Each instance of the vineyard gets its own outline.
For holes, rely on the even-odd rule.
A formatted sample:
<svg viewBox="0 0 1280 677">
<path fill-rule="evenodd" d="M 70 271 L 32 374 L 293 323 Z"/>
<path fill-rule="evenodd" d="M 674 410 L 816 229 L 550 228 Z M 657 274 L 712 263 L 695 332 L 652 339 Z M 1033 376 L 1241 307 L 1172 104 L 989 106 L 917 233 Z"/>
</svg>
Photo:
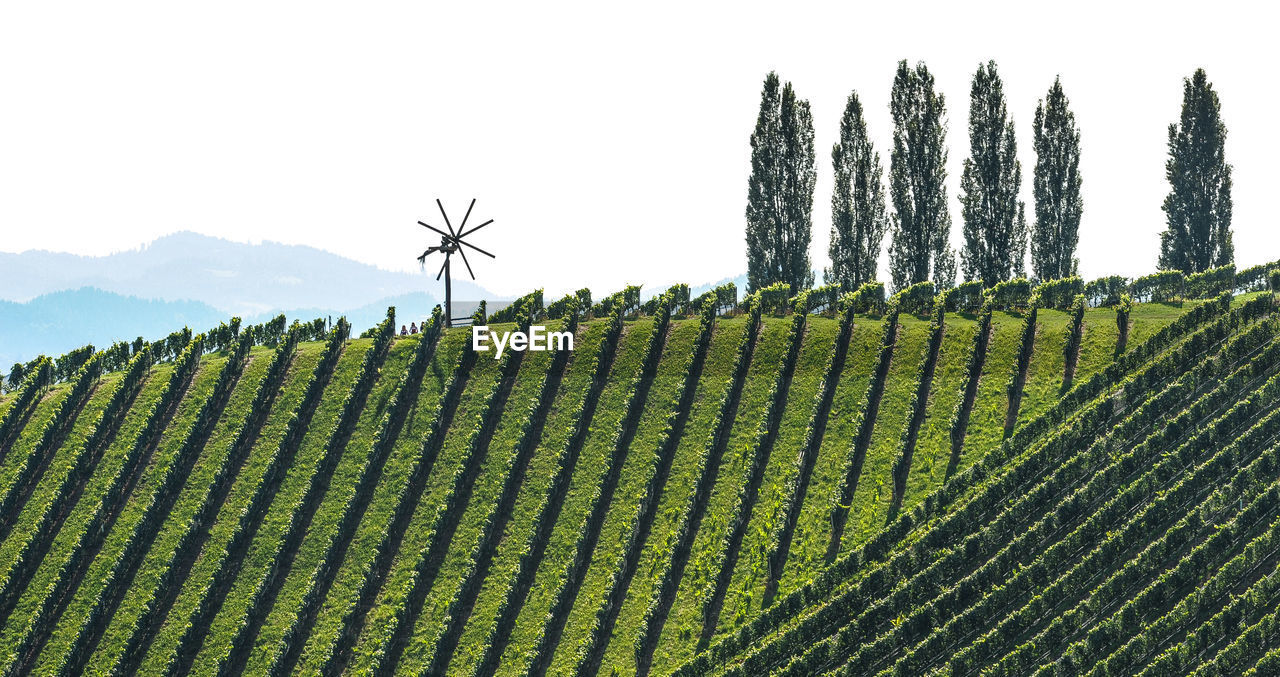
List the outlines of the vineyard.
<svg viewBox="0 0 1280 677">
<path fill-rule="evenodd" d="M 1264 270 L 1140 281 L 1131 286 L 1072 281 L 935 291 L 927 282 L 888 298 L 877 284 L 852 293 L 768 287 L 742 299 L 723 287 L 693 300 L 684 284 L 642 305 L 636 287 L 592 303 L 587 289 L 544 307 L 540 291 L 486 319 L 496 332 L 535 324 L 575 334 L 573 351 L 476 353 L 468 328 L 443 329 L 439 311 L 416 335 L 398 336 L 395 314 L 357 339 L 345 322 L 222 328 L 25 364 L 23 382 L 0 398 L 0 663 L 4 675 L 142 674 L 721 675 L 1196 675 L 1280 674 L 1280 314 Z"/>
</svg>

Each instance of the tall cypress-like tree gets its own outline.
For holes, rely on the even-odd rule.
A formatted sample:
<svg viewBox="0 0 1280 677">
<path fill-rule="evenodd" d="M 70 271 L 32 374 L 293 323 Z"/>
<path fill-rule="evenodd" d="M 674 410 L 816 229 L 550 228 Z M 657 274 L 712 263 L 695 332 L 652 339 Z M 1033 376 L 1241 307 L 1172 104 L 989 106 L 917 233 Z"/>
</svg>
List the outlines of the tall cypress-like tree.
<svg viewBox="0 0 1280 677">
<path fill-rule="evenodd" d="M 1220 102 L 1203 69 L 1197 69 L 1191 78 L 1184 80 L 1184 99 L 1179 124 L 1171 124 L 1168 129 L 1168 158 L 1165 173 L 1172 187 L 1163 204 L 1168 228 L 1161 235 L 1161 249 L 1158 264 L 1161 269 L 1171 269 L 1191 273 L 1233 263 L 1231 177 L 1232 166 L 1226 163 L 1224 150 L 1226 130 L 1220 116 Z"/>
<path fill-rule="evenodd" d="M 893 147 L 891 151 L 889 190 L 894 209 L 889 257 L 890 270 L 893 286 L 898 289 L 931 279 L 942 288 L 953 287 L 955 279 L 955 256 L 949 245 L 950 220 L 946 195 L 945 98 L 934 91 L 934 79 L 923 62 L 911 69 L 904 60 L 899 63 L 891 93 L 890 109 L 894 124 Z"/>
<path fill-rule="evenodd" d="M 813 125 L 808 102 L 797 98 L 790 82 L 782 86 L 776 73 L 771 72 L 765 80 L 757 123 L 751 138 L 752 164 L 746 212 L 746 235 L 748 255 L 748 290 L 752 291 L 776 282 L 788 282 L 795 292 L 813 285 L 813 275 L 808 252 L 811 236 L 812 201 L 816 178 Z"/>
<path fill-rule="evenodd" d="M 1021 177 L 1020 164 L 1016 157 L 1016 143 L 1013 124 L 1008 115 L 1002 83 L 993 61 L 980 65 L 972 81 L 969 121 L 970 157 L 965 160 L 961 183 L 961 197 L 965 245 L 960 256 L 966 280 L 982 280 L 987 287 L 1025 272 L 1026 228 L 1023 203 L 1018 199 Z"/>
<path fill-rule="evenodd" d="M 875 279 L 880 246 L 889 224 L 882 184 L 882 167 L 880 159 L 868 137 L 861 104 L 855 91 L 849 95 L 840 126 L 840 138 L 831 151 L 835 182 L 832 198 L 832 224 L 829 251 L 832 266 L 824 271 L 825 283 L 839 283 L 843 289 L 850 290 Z"/>
<path fill-rule="evenodd" d="M 1031 240 L 1031 257 L 1034 274 L 1041 280 L 1057 279 L 1076 275 L 1079 261 L 1075 256 L 1082 210 L 1080 161 L 1080 135 L 1059 79 L 1055 78 L 1045 100 L 1038 103 L 1034 120 L 1034 146 L 1037 157 L 1033 178 L 1035 219 Z"/>
</svg>

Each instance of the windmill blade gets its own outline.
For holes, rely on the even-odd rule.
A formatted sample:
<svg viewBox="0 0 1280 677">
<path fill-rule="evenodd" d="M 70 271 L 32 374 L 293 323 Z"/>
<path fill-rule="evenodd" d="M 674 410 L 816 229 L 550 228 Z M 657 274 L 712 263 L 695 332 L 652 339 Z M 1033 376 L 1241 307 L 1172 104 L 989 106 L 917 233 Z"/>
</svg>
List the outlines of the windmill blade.
<svg viewBox="0 0 1280 677">
<path fill-rule="evenodd" d="M 450 236 L 456 239 L 457 236 L 450 223 L 446 213 L 440 200 L 437 197 L 436 201 L 440 211 L 446 223 L 446 225 L 450 232 Z"/>
<path fill-rule="evenodd" d="M 458 231 L 459 231 L 459 237 L 461 237 L 467 221 L 477 199 L 473 198 L 464 217 L 464 218 L 460 224 Z"/>
<path fill-rule="evenodd" d="M 438 272 L 436 280 L 439 281 L 445 270 L 448 264 L 449 257 L 446 255 L 444 265 L 443 263 L 439 272 Z"/>
<path fill-rule="evenodd" d="M 461 238 L 471 234 L 488 225 L 494 222 L 493 218 L 467 231 L 459 233 L 458 237 Z"/>
<path fill-rule="evenodd" d="M 496 256 L 486 251 L 468 243 L 464 241 L 458 241 L 459 244 L 464 245 L 473 249 L 492 258 L 496 258 Z"/>
<path fill-rule="evenodd" d="M 465 251 L 459 247 L 458 251 L 462 256 L 465 265 L 469 273 L 473 280 L 476 279 L 474 274 L 465 255 Z"/>
<path fill-rule="evenodd" d="M 453 238 L 453 236 L 449 233 L 447 233 L 435 227 L 425 223 L 421 221 L 418 221 L 418 224 L 423 226 L 445 237 Z"/>
</svg>

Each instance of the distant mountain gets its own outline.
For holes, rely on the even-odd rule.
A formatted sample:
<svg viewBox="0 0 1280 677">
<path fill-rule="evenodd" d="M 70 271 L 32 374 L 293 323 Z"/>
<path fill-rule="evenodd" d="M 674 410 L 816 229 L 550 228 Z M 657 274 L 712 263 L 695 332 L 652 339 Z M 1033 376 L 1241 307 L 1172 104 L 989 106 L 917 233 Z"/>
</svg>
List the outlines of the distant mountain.
<svg viewBox="0 0 1280 677">
<path fill-rule="evenodd" d="M 744 296 L 747 283 L 747 276 L 745 273 L 735 277 L 722 279 L 711 283 L 692 286 L 690 292 L 691 299 L 729 282 L 735 283 L 738 293 L 739 298 Z"/>
<path fill-rule="evenodd" d="M 42 251 L 0 254 L 0 374 L 16 361 L 25 361 L 41 353 L 55 355 L 90 342 L 100 347 L 139 336 L 153 340 L 185 325 L 201 332 L 237 314 L 249 325 L 285 312 L 290 320 L 345 315 L 358 333 L 382 320 L 388 306 L 395 305 L 402 325 L 428 317 L 437 299 L 422 290 L 433 281 L 429 276 L 387 271 L 311 247 L 275 243 L 243 244 L 189 232 L 166 236 L 138 249 L 97 257 Z M 470 315 L 477 299 L 504 300 L 469 281 L 454 280 L 454 316 Z"/>
<path fill-rule="evenodd" d="M 140 248 L 99 257 L 89 257 L 43 251 L 0 253 L 0 299 L 22 302 L 53 292 L 91 287 L 125 296 L 168 301 L 199 301 L 229 315 L 254 316 L 291 308 L 342 309 L 358 308 L 389 297 L 424 293 L 428 283 L 435 283 L 429 276 L 384 270 L 311 247 L 270 242 L 248 245 L 189 232 L 181 232 L 161 238 Z M 454 297 L 463 300 L 495 299 L 499 298 L 467 280 L 454 280 Z"/>
<path fill-rule="evenodd" d="M 138 336 L 155 339 L 184 326 L 190 326 L 198 331 L 214 326 L 229 316 L 202 302 L 147 300 L 115 294 L 92 288 L 82 288 L 42 295 L 26 303 L 0 302 L 0 372 L 6 373 L 14 362 L 28 360 L 42 353 L 56 356 L 87 343 L 104 347 L 117 340 L 130 340 Z"/>
</svg>

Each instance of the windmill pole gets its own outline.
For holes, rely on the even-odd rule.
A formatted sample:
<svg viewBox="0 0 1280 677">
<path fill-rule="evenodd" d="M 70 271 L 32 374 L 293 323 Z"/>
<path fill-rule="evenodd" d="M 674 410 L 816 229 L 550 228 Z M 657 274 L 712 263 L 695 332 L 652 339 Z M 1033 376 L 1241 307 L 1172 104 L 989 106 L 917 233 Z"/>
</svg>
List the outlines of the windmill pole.
<svg viewBox="0 0 1280 677">
<path fill-rule="evenodd" d="M 452 328 L 451 284 L 450 261 L 450 256 L 446 252 L 446 260 L 444 264 L 445 272 L 445 328 Z"/>
</svg>

